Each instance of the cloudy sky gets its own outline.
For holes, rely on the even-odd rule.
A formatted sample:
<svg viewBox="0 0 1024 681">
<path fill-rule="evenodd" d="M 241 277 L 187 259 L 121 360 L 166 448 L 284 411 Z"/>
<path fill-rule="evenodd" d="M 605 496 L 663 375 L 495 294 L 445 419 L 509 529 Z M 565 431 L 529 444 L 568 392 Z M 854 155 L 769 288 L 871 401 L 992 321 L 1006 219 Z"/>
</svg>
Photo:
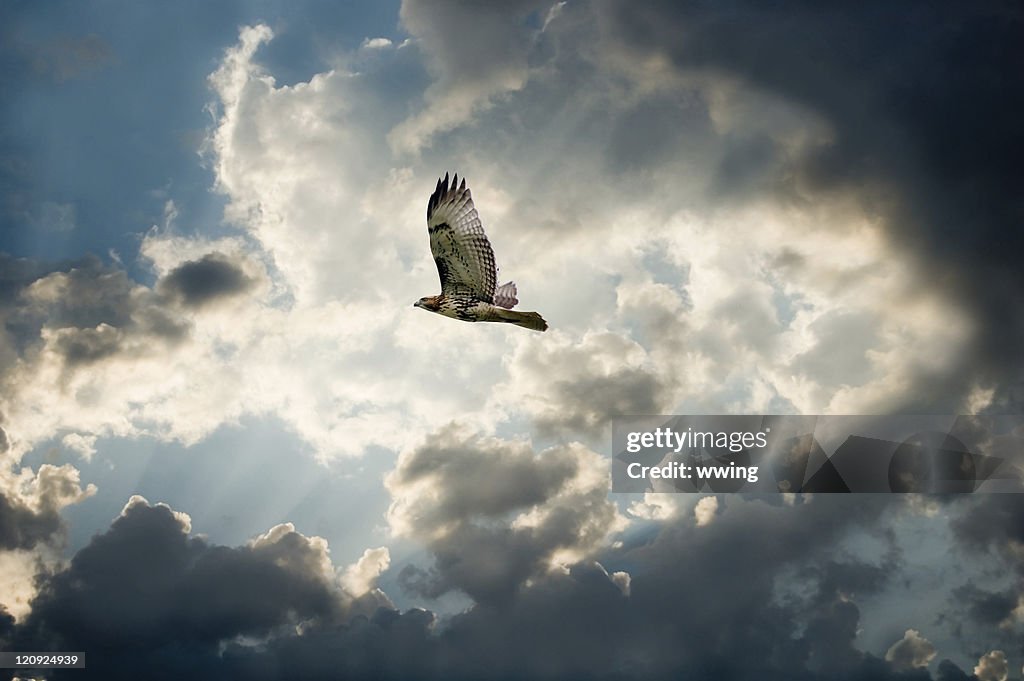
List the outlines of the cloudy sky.
<svg viewBox="0 0 1024 681">
<path fill-rule="evenodd" d="M 1022 86 L 1024 14 L 1011 3 L 861 3 L 840 9 L 811 4 L 541 1 L 259 2 L 243 3 L 5 3 L 0 12 L 0 606 L 0 650 L 84 650 L 91 673 L 106 678 L 409 678 L 1022 679 L 1024 656 L 1024 497 L 610 495 L 610 417 L 620 414 L 1019 414 L 1024 406 Z M 466 176 L 503 272 L 518 283 L 521 308 L 542 312 L 551 330 L 455 323 L 410 306 L 439 288 L 425 233 L 425 200 L 446 170 Z"/>
</svg>

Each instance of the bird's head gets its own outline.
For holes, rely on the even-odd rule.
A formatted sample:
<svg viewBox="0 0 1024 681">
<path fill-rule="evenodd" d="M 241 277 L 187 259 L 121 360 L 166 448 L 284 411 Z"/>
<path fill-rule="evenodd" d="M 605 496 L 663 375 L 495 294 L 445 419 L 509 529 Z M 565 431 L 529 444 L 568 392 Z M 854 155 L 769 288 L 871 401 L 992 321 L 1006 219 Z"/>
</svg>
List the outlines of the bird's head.
<svg viewBox="0 0 1024 681">
<path fill-rule="evenodd" d="M 441 308 L 438 300 L 439 296 L 421 297 L 417 302 L 414 303 L 414 307 L 422 308 L 423 309 L 436 312 Z"/>
</svg>

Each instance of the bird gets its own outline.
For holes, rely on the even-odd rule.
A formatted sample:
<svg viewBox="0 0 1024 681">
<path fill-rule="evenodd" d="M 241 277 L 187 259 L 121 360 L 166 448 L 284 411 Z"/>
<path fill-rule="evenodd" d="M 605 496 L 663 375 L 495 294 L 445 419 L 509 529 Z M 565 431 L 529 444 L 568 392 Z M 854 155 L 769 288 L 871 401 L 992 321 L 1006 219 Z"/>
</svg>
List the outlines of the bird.
<svg viewBox="0 0 1024 681">
<path fill-rule="evenodd" d="M 512 310 L 518 302 L 516 285 L 512 280 L 497 286 L 497 270 L 491 245 L 485 233 L 464 177 L 460 183 L 456 172 L 450 184 L 448 172 L 439 180 L 427 203 L 427 222 L 430 247 L 437 268 L 441 286 L 440 295 L 423 297 L 414 303 L 415 307 L 463 321 L 509 323 L 537 331 L 547 331 L 548 324 L 539 313 Z"/>
</svg>

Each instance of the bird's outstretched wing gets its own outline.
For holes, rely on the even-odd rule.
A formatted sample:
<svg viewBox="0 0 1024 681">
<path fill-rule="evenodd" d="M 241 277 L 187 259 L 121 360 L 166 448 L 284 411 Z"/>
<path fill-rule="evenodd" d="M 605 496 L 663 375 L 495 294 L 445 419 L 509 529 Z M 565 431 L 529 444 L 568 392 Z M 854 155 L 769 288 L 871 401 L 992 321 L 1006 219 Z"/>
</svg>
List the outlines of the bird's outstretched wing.
<svg viewBox="0 0 1024 681">
<path fill-rule="evenodd" d="M 431 251 L 438 269 L 442 292 L 446 295 L 469 294 L 493 304 L 496 282 L 496 270 L 494 254 L 483 228 L 464 178 L 459 186 L 457 173 L 449 186 L 449 180 L 447 172 L 443 180 L 439 180 L 427 206 L 427 220 Z"/>
</svg>

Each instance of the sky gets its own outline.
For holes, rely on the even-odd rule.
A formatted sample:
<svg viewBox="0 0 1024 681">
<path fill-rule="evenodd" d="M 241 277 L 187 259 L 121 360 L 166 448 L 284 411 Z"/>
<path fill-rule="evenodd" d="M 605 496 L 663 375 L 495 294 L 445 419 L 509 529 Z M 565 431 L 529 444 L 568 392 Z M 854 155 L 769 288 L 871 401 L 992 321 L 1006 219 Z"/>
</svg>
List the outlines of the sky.
<svg viewBox="0 0 1024 681">
<path fill-rule="evenodd" d="M 39 678 L 800 679 L 1024 679 L 1024 496 L 611 494 L 611 418 L 627 414 L 1020 414 L 1024 405 L 1024 201 L 1022 197 L 1023 13 L 1012 3 L 597 2 L 329 1 L 202 3 L 7 2 L 0 9 L 0 595 L 0 650 L 84 650 L 87 670 L 38 672 Z M 540 311 L 551 327 L 543 334 L 508 325 L 459 323 L 411 307 L 439 289 L 423 219 L 428 195 L 446 171 L 466 177 L 501 271 L 518 284 L 520 309 Z"/>
</svg>

